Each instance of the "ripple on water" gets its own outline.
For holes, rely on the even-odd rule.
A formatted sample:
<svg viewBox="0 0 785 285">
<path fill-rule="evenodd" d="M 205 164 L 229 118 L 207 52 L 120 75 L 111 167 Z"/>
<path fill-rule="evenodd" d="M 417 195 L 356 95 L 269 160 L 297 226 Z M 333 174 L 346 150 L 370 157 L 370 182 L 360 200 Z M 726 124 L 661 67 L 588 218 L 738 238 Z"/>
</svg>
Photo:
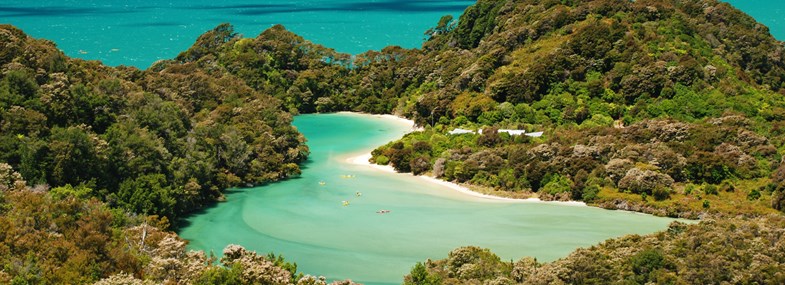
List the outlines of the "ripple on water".
<svg viewBox="0 0 785 285">
<path fill-rule="evenodd" d="M 228 201 L 189 219 L 190 224 L 181 230 L 180 235 L 192 241 L 189 248 L 220 253 L 225 245 L 234 242 L 261 253 L 276 252 L 297 263 L 300 271 L 336 279 L 350 278 L 356 281 L 369 284 L 401 283 L 403 277 L 417 261 L 444 258 L 450 250 L 460 246 L 475 245 L 489 248 L 506 260 L 532 255 L 545 262 L 565 256 L 577 248 L 592 245 L 609 238 L 632 233 L 649 233 L 666 228 L 672 219 L 619 211 L 609 211 L 596 208 L 544 203 L 490 200 L 472 196 L 408 175 L 387 173 L 363 165 L 349 164 L 347 158 L 399 137 L 412 128 L 397 121 L 374 116 L 345 114 L 307 115 L 295 117 L 295 126 L 308 137 L 312 153 L 302 177 L 257 188 L 238 191 L 228 195 Z M 375 213 L 381 209 L 391 210 L 386 214 Z M 349 201 L 349 206 L 343 206 L 341 201 Z"/>
</svg>

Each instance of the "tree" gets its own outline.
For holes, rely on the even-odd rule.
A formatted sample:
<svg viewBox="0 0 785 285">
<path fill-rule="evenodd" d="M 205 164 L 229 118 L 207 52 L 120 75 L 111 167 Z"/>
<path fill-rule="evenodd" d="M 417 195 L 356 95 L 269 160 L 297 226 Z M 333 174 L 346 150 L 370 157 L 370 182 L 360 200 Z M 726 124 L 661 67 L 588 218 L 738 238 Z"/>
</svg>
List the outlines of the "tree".
<svg viewBox="0 0 785 285">
<path fill-rule="evenodd" d="M 116 195 L 119 205 L 128 210 L 140 214 L 165 216 L 172 220 L 176 220 L 178 214 L 188 209 L 177 209 L 177 197 L 163 174 L 148 174 L 135 178 L 130 178 L 122 182 Z"/>
<path fill-rule="evenodd" d="M 660 269 L 670 267 L 669 263 L 665 258 L 660 250 L 652 248 L 650 248 L 639 252 L 631 257 L 629 262 L 631 263 L 632 270 L 635 275 L 633 278 L 639 284 L 646 284 L 647 282 L 655 280 L 655 272 Z"/>
<path fill-rule="evenodd" d="M 51 181 L 55 185 L 62 185 L 69 184 L 76 185 L 92 179 L 103 179 L 102 169 L 105 162 L 105 154 L 101 153 L 106 142 L 102 142 L 95 134 L 91 133 L 88 127 L 82 126 L 81 127 L 53 128 L 51 137 L 48 145 L 49 155 L 48 159 L 51 164 L 48 181 Z"/>
<path fill-rule="evenodd" d="M 431 169 L 431 164 L 429 158 L 426 156 L 418 156 L 411 160 L 410 165 L 411 172 L 415 175 L 419 175 L 428 171 Z"/>
<path fill-rule="evenodd" d="M 426 265 L 418 261 L 415 266 L 411 270 L 409 274 L 405 277 L 404 282 L 405 285 L 434 285 L 441 284 L 442 280 L 437 275 L 429 274 L 426 268 Z"/>
<path fill-rule="evenodd" d="M 0 163 L 0 192 L 6 191 L 17 190 L 23 190 L 26 186 L 26 182 L 18 172 L 14 171 L 12 167 L 5 163 Z"/>
<path fill-rule="evenodd" d="M 629 170 L 625 176 L 619 182 L 619 188 L 622 190 L 627 190 L 633 193 L 638 194 L 644 193 L 648 195 L 652 195 L 656 192 L 655 198 L 662 200 L 668 197 L 667 191 L 666 189 L 674 183 L 673 179 L 667 175 L 650 170 L 644 170 L 636 167 Z"/>
</svg>

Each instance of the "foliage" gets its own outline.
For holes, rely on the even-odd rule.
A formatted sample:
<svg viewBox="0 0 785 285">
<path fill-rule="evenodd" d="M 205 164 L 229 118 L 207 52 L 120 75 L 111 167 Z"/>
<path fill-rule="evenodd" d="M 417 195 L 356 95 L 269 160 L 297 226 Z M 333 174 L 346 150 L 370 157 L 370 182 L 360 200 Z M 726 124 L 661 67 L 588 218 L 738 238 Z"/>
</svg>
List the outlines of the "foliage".
<svg viewBox="0 0 785 285">
<path fill-rule="evenodd" d="M 583 1 L 479 0 L 456 21 L 446 16 L 430 31 L 422 49 L 385 48 L 352 57 L 312 43 L 278 25 L 253 38 L 240 37 L 225 23 L 199 37 L 194 45 L 174 59 L 161 61 L 145 71 L 68 58 L 49 41 L 32 39 L 12 26 L 0 25 L 0 247 L 0 282 L 37 283 L 86 283 L 103 279 L 108 283 L 284 283 L 325 284 L 324 279 L 295 275 L 296 267 L 277 258 L 266 258 L 237 247 L 227 248 L 223 267 L 209 265 L 204 255 L 185 253 L 184 242 L 161 230 L 167 223 L 222 197 L 221 191 L 227 187 L 260 184 L 298 175 L 308 152 L 304 139 L 291 124 L 291 114 L 345 110 L 405 115 L 426 128 L 375 150 L 373 160 L 404 172 L 423 173 L 512 193 L 535 193 L 546 199 L 582 199 L 604 207 L 683 217 L 744 215 L 745 219 L 711 221 L 692 226 L 673 224 L 667 233 L 619 238 L 552 263 L 541 264 L 531 258 L 508 264 L 488 251 L 472 247 L 454 250 L 446 260 L 417 264 L 406 282 L 417 284 L 450 283 L 494 284 L 525 283 L 782 283 L 781 244 L 782 218 L 765 216 L 785 208 L 785 166 L 782 159 L 785 142 L 785 49 L 761 24 L 727 4 L 712 0 Z M 513 136 L 498 131 L 505 128 L 545 131 L 544 137 Z M 454 127 L 483 130 L 483 134 L 446 135 Z M 148 220 L 127 212 L 166 218 Z"/>
<path fill-rule="evenodd" d="M 442 280 L 434 274 L 430 274 L 427 270 L 425 265 L 421 262 L 417 262 L 415 266 L 411 270 L 410 274 L 405 277 L 404 284 L 407 285 L 431 285 L 442 284 Z"/>
<path fill-rule="evenodd" d="M 461 265 L 465 268 L 489 267 L 498 269 L 480 277 L 455 274 L 443 268 L 454 259 L 452 252 L 446 259 L 426 262 L 424 267 L 420 262 L 405 279 L 412 280 L 417 276 L 433 276 L 444 279 L 441 284 L 489 284 L 505 280 L 507 284 L 680 284 L 736 282 L 742 283 L 777 284 L 784 281 L 781 273 L 785 266 L 783 260 L 782 231 L 785 221 L 781 215 L 747 219 L 708 220 L 690 225 L 679 222 L 672 223 L 667 230 L 646 236 L 632 235 L 608 240 L 598 245 L 577 250 L 565 258 L 548 263 L 540 263 L 528 256 L 513 264 L 503 261 L 490 252 L 462 248 L 452 251 L 471 253 L 471 258 L 464 258 L 469 261 Z"/>
<path fill-rule="evenodd" d="M 215 55 L 215 49 L 236 38 L 230 25 L 222 25 L 199 38 L 193 48 L 179 58 L 179 62 L 163 62 L 147 72 L 125 67 L 109 68 L 98 63 L 67 58 L 50 42 L 31 38 L 15 28 L 4 24 L 0 29 L 4 47 L 2 71 L 0 78 L 0 162 L 17 170 L 22 179 L 32 185 L 50 185 L 61 195 L 74 195 L 84 198 L 95 197 L 137 213 L 164 216 L 174 220 L 222 197 L 221 191 L 228 187 L 264 183 L 298 175 L 300 171 L 297 163 L 304 161 L 309 152 L 303 138 L 291 125 L 291 116 L 283 111 L 281 102 L 253 90 L 241 79 L 228 74 L 216 73 L 185 62 L 189 59 Z M 73 193 L 69 185 L 91 185 L 94 191 Z M 14 186 L 6 183 L 0 187 Z"/>
</svg>

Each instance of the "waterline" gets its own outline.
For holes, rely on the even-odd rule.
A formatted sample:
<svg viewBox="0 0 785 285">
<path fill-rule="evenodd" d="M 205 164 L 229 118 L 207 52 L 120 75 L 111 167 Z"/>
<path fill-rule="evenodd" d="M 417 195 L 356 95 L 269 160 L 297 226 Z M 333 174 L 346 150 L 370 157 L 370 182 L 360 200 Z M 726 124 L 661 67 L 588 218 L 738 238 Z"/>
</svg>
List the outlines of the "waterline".
<svg viewBox="0 0 785 285">
<path fill-rule="evenodd" d="M 358 282 L 369 284 L 400 284 L 403 277 L 417 261 L 443 258 L 454 248 L 471 245 L 489 248 L 506 260 L 516 260 L 524 256 L 534 256 L 543 262 L 563 257 L 579 247 L 591 246 L 608 238 L 634 233 L 643 234 L 665 229 L 672 219 L 589 207 L 577 207 L 551 203 L 509 202 L 468 195 L 411 175 L 389 173 L 347 162 L 349 158 L 370 152 L 372 148 L 397 138 L 410 131 L 411 127 L 386 118 L 355 114 L 298 115 L 294 123 L 308 138 L 312 153 L 301 177 L 256 188 L 238 190 L 226 196 L 229 200 L 188 219 L 191 224 L 180 231 L 181 236 L 191 241 L 189 248 L 219 253 L 229 243 L 239 244 L 262 253 L 275 252 L 298 264 L 298 270 L 309 274 L 324 275 L 331 279 L 351 278 Z M 385 214 L 377 214 L 381 210 L 390 210 Z M 342 201 L 350 202 L 344 207 Z"/>
</svg>

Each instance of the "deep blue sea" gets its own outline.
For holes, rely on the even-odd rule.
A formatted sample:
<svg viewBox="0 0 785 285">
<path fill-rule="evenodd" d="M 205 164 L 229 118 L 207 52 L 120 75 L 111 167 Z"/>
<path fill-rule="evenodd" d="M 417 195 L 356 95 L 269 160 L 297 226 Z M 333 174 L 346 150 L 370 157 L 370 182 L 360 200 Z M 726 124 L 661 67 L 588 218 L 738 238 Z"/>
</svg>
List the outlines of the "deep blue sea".
<svg viewBox="0 0 785 285">
<path fill-rule="evenodd" d="M 236 31 L 247 37 L 253 37 L 274 24 L 280 24 L 312 41 L 343 52 L 357 54 L 372 49 L 378 50 L 391 44 L 409 48 L 421 47 L 424 31 L 435 25 L 441 16 L 449 14 L 456 16 L 475 1 L 457 0 L 229 0 L 223 1 L 203 0 L 4 0 L 0 2 L 0 23 L 9 23 L 21 28 L 31 36 L 52 40 L 69 56 L 87 59 L 98 59 L 111 66 L 127 65 L 145 68 L 156 60 L 172 58 L 190 46 L 200 34 L 224 22 L 233 23 Z M 769 26 L 774 37 L 785 40 L 785 14 L 783 0 L 726 0 Z"/>
</svg>

